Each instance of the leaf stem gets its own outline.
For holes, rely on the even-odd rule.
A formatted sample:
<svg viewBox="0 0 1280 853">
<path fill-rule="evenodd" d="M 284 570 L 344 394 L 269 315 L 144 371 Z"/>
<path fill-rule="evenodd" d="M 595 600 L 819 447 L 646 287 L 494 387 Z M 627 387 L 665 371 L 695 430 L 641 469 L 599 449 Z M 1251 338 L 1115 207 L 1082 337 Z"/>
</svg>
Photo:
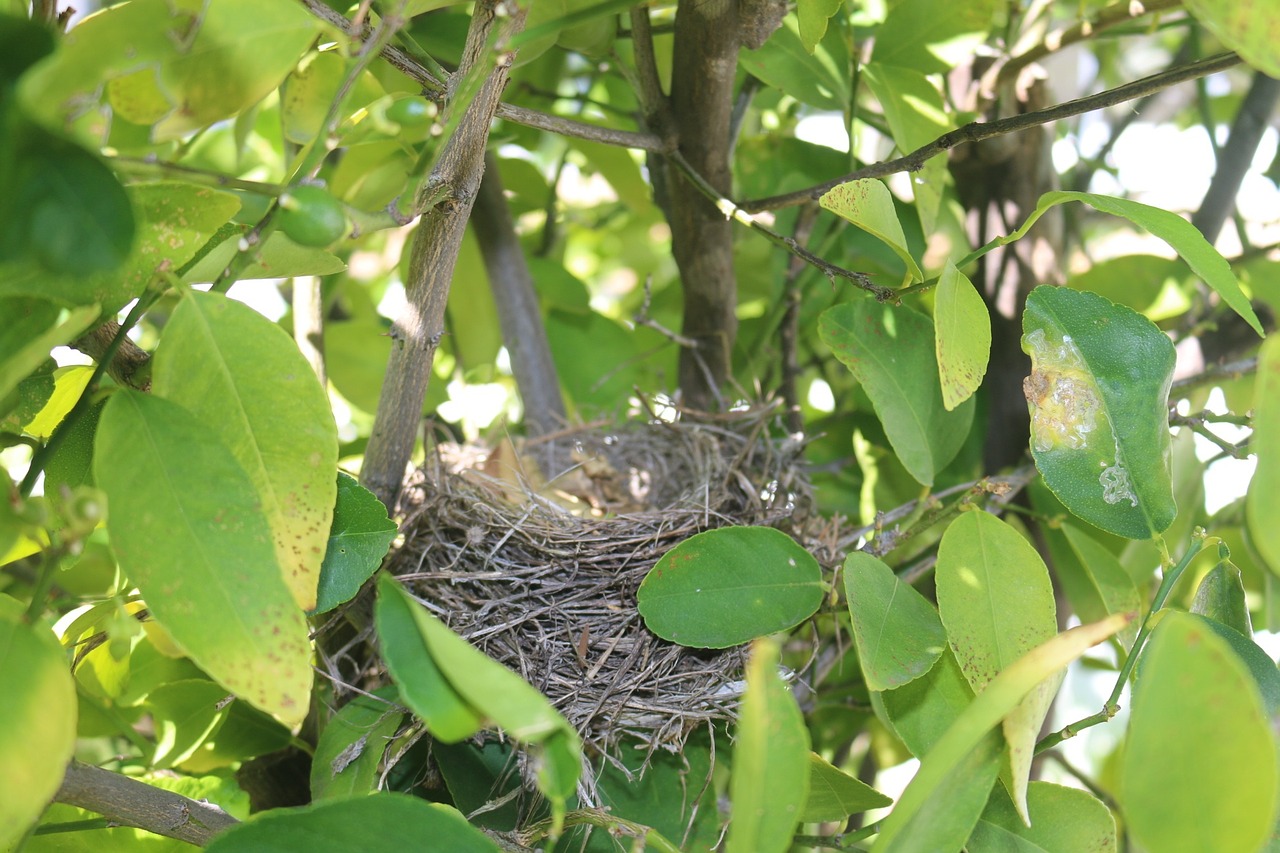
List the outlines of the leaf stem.
<svg viewBox="0 0 1280 853">
<path fill-rule="evenodd" d="M 1205 536 L 1193 534 L 1192 541 L 1178 564 L 1165 573 L 1153 600 L 1150 610 L 1119 673 L 1115 684 L 1101 711 L 1070 724 L 1043 738 L 1037 743 L 1035 753 L 1040 753 L 1074 736 L 1084 729 L 1109 721 L 1122 709 L 1118 701 L 1129 679 L 1145 642 L 1152 630 L 1156 616 L 1163 607 L 1173 588 L 1193 559 L 1204 548 Z"/>
</svg>

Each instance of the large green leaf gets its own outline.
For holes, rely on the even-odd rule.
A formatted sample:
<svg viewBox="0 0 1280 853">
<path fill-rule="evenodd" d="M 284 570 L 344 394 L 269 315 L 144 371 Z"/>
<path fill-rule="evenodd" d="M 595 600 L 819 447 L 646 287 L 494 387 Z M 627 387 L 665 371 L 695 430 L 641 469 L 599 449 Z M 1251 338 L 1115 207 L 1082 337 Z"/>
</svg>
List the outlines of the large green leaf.
<svg viewBox="0 0 1280 853">
<path fill-rule="evenodd" d="M 562 816 L 566 799 L 574 794 L 581 767 L 581 743 L 575 731 L 538 691 L 519 676 L 493 660 L 460 637 L 415 601 L 389 574 L 379 578 L 377 625 L 389 669 L 401 688 L 402 698 L 441 739 L 456 741 L 473 734 L 485 721 L 490 721 L 516 740 L 538 746 L 538 788 L 552 801 L 553 815 Z M 428 665 L 414 658 L 430 658 Z M 405 610 L 411 624 L 405 625 Z"/>
<path fill-rule="evenodd" d="M 1243 663 L 1223 640 L 1194 616 L 1169 611 L 1158 624 L 1143 655 L 1135 687 L 1129 731 L 1121 772 L 1120 800 L 1130 831 L 1145 848 L 1160 853 L 1213 850 L 1217 853 L 1257 851 L 1272 832 L 1280 774 L 1275 743 L 1259 691 Z"/>
<path fill-rule="evenodd" d="M 1187 9 L 1229 48 L 1235 51 L 1253 67 L 1273 77 L 1280 77 L 1280 7 L 1270 0 L 1187 0 Z"/>
<path fill-rule="evenodd" d="M 331 799 L 339 796 L 368 794 L 376 790 L 380 763 L 388 745 L 404 717 L 404 710 L 397 704 L 398 692 L 394 686 L 386 686 L 366 695 L 358 695 L 341 708 L 329 721 L 321 732 L 312 761 L 310 779 L 312 800 Z"/>
<path fill-rule="evenodd" d="M 904 0 L 894 5 L 876 34 L 873 59 L 878 63 L 908 67 L 926 74 L 947 72 L 956 65 L 971 58 L 975 49 L 983 42 L 993 20 L 993 14 L 1000 5 L 994 0 L 976 0 L 964 3 L 954 3 L 949 0 Z"/>
<path fill-rule="evenodd" d="M 949 410 L 953 410 L 977 390 L 987 370 L 991 344 L 991 323 L 986 305 L 969 279 L 948 261 L 940 277 L 935 299 L 936 353 L 944 405 Z"/>
<path fill-rule="evenodd" d="M 812 751 L 809 755 L 809 776 L 808 795 L 800 819 L 802 823 L 842 821 L 852 814 L 892 805 L 892 799 L 880 793 L 855 777 L 837 768 Z"/>
<path fill-rule="evenodd" d="M 153 389 L 155 394 L 179 404 L 195 415 L 229 447 L 254 484 L 271 531 L 283 577 L 299 607 L 309 609 L 316 607 L 317 585 L 326 548 L 336 495 L 337 432 L 326 393 L 295 344 L 284 330 L 249 307 L 220 294 L 191 292 L 181 301 L 167 325 L 153 362 Z"/>
<path fill-rule="evenodd" d="M 779 647 L 772 639 L 762 638 L 754 641 L 746 673 L 747 687 L 742 704 L 735 741 L 730 782 L 732 813 L 725 853 L 782 853 L 790 849 L 792 836 L 801 817 L 809 786 L 809 735 L 799 708 L 778 674 Z"/>
<path fill-rule="evenodd" d="M 307 624 L 284 582 L 258 492 L 229 449 L 218 441 L 215 429 L 172 401 L 131 391 L 117 391 L 102 413 L 95 444 L 94 469 L 96 481 L 108 496 L 110 545 L 122 570 L 141 591 L 149 609 L 194 661 L 228 689 L 290 726 L 298 726 L 307 715 L 312 674 Z"/>
<path fill-rule="evenodd" d="M 1029 294 L 1023 320 L 1023 349 L 1032 356 L 1033 372 L 1023 385 L 1032 410 L 1031 443 L 1034 459 L 1048 486 L 1071 512 L 1099 528 L 1132 539 L 1147 539 L 1167 529 L 1177 515 L 1169 469 L 1170 440 L 1167 407 L 1175 353 L 1169 338 L 1142 315 L 1090 293 L 1042 285 Z"/>
<path fill-rule="evenodd" d="M 340 471 L 337 482 L 337 497 L 327 546 L 321 568 L 315 609 L 316 613 L 324 613 L 353 598 L 365 581 L 370 578 L 380 565 L 397 533 L 397 526 L 388 516 L 386 508 L 374 494 L 363 487 L 352 477 Z"/>
<path fill-rule="evenodd" d="M 966 846 L 969 853 L 1079 853 L 1084 850 L 1093 853 L 1114 853 L 1117 849 L 1116 823 L 1108 807 L 1087 791 L 1037 781 L 1031 783 L 1028 790 L 1028 809 L 1031 816 L 1030 827 L 1025 823 L 1004 791 L 997 788 Z"/>
<path fill-rule="evenodd" d="M 1275 499 L 1280 493 L 1280 336 L 1274 336 L 1264 343 L 1259 353 L 1254 393 L 1254 431 L 1250 440 L 1250 451 L 1257 456 L 1257 466 L 1249 486 L 1246 504 L 1246 516 L 1251 542 L 1273 575 L 1280 575 L 1280 500 Z"/>
<path fill-rule="evenodd" d="M 218 834 L 205 849 L 211 853 L 239 853 L 250 850 L 260 853 L 293 853 L 304 849 L 313 853 L 348 853 L 354 849 L 369 853 L 402 853 L 407 850 L 438 850 L 453 853 L 498 853 L 500 848 L 452 807 L 401 794 L 379 793 L 372 796 L 327 800 L 296 809 L 277 809 L 261 812 L 250 820 Z"/>
<path fill-rule="evenodd" d="M 933 814 L 947 804 L 938 795 L 959 766 L 971 758 L 993 729 L 1039 684 L 1051 677 L 1057 677 L 1066 666 L 1090 647 L 1112 635 L 1126 623 L 1126 617 L 1115 616 L 1099 622 L 1081 626 L 1058 635 L 1029 652 L 994 678 L 964 711 L 924 758 L 918 771 L 890 814 L 881 825 L 881 832 L 872 850 L 878 853 L 891 850 L 944 852 L 959 849 L 964 843 L 964 836 L 948 846 L 922 846 L 910 840 L 923 824 L 927 828 Z"/>
<path fill-rule="evenodd" d="M 819 199 L 820 205 L 874 236 L 891 248 L 904 261 L 909 281 L 923 281 L 924 276 L 906 244 L 906 238 L 898 218 L 893 196 L 882 181 L 875 179 L 851 181 L 833 188 L 827 192 Z"/>
<path fill-rule="evenodd" d="M 0 596 L 0 684 L 6 685 L 4 701 L 0 702 L 0 848 L 7 850 L 22 837 L 28 826 L 36 821 L 60 785 L 76 741 L 76 691 L 66 658 L 52 633 L 42 625 L 27 622 L 22 604 L 7 596 Z"/>
<path fill-rule="evenodd" d="M 1080 192 L 1055 191 L 1042 194 L 1036 207 L 1021 227 L 1007 236 L 996 238 L 956 264 L 961 267 L 999 246 L 1008 244 L 1022 237 L 1046 211 L 1057 205 L 1072 201 L 1082 201 L 1102 212 L 1125 218 L 1168 243 L 1208 285 L 1261 336 L 1265 334 L 1261 324 L 1226 260 L 1191 223 L 1174 213 L 1125 199 Z"/>
<path fill-rule="evenodd" d="M 153 139 L 172 139 L 231 116 L 261 100 L 278 86 L 321 30 L 321 23 L 301 6 L 288 3 L 262 3 L 250 0 L 134 0 L 91 16 L 70 31 L 57 54 L 25 76 L 22 86 L 23 101 L 32 112 L 53 123 L 66 123 L 105 96 L 115 114 L 135 124 L 154 125 Z"/>
<path fill-rule="evenodd" d="M 648 628 L 662 638 L 687 646 L 706 648 L 727 648 L 770 633 L 790 629 L 816 612 L 825 596 L 820 567 L 814 557 L 786 534 L 768 527 L 727 527 L 696 534 L 668 551 L 649 572 L 637 592 L 638 608 Z"/>
<path fill-rule="evenodd" d="M 919 592 L 899 579 L 887 565 L 869 554 L 854 551 L 847 556 L 844 565 L 844 583 L 859 660 L 868 689 L 878 691 L 889 690 L 907 683 L 929 671 L 946 647 L 946 635 L 936 610 Z"/>
<path fill-rule="evenodd" d="M 931 486 L 937 473 L 956 456 L 967 437 L 975 413 L 972 398 L 948 412 L 943 401 L 935 353 L 933 324 L 928 318 L 909 308 L 881 305 L 868 298 L 835 305 L 820 316 L 819 337 L 854 374 L 867 393 L 902 464 L 918 482 Z"/>
<path fill-rule="evenodd" d="M 802 102 L 821 109 L 842 112 L 850 101 L 850 73 L 848 52 L 838 34 L 830 31 L 812 50 L 806 49 L 806 42 L 800 33 L 800 23 L 797 15 L 789 14 L 783 19 L 783 24 L 759 49 L 740 51 L 739 62 L 742 67 L 771 87 L 779 90 Z"/>
<path fill-rule="evenodd" d="M 1057 531 L 1046 531 L 1056 574 L 1075 614 L 1083 621 L 1096 621 L 1107 615 L 1141 611 L 1142 599 L 1133 580 L 1113 553 L 1083 530 L 1065 522 Z M 1123 642 L 1129 646 L 1136 635 L 1137 626 L 1132 624 L 1119 634 Z"/>
<path fill-rule="evenodd" d="M 983 511 L 965 513 L 948 527 L 939 546 L 935 576 L 940 614 L 952 649 L 975 693 L 982 693 L 993 678 L 1057 632 L 1053 587 L 1046 567 L 1035 548 L 1008 524 Z M 1026 814 L 1026 788 L 1037 738 L 1061 680 L 1047 677 L 1004 719 L 1003 730 L 1009 747 L 1010 767 L 1006 782 L 1020 813 Z"/>
</svg>

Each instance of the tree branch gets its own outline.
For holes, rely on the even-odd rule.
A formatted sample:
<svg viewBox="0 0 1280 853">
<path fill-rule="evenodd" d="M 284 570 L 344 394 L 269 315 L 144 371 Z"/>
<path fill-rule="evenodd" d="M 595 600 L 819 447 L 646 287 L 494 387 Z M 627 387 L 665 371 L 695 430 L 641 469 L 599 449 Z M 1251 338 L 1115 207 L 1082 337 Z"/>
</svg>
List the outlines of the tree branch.
<svg viewBox="0 0 1280 853">
<path fill-rule="evenodd" d="M 426 185 L 432 203 L 423 214 L 413 240 L 406 284 L 407 305 L 391 327 L 393 346 L 360 479 L 389 508 L 395 508 L 416 439 L 435 351 L 444 333 L 444 316 L 459 249 L 481 182 L 490 125 L 508 78 L 514 53 L 505 53 L 495 65 L 488 46 L 497 18 L 497 1 L 484 0 L 475 7 L 460 69 L 451 80 L 453 87 L 484 67 L 492 67 L 472 99 L 451 100 L 446 110 L 463 110 Z M 524 24 L 525 13 L 518 9 L 505 17 L 499 43 L 517 33 Z"/>
<path fill-rule="evenodd" d="M 1069 101 L 1049 108 L 986 123 L 974 122 L 947 133 L 905 156 L 869 166 L 815 186 L 779 195 L 739 203 L 739 208 L 752 213 L 789 207 L 815 199 L 834 187 L 852 180 L 883 177 L 901 172 L 918 171 L 933 156 L 959 146 L 1017 132 L 1136 99 L 1177 84 L 1222 71 L 1240 63 L 1240 57 L 1233 53 L 1227 53 L 1176 68 L 1094 95 Z"/>
<path fill-rule="evenodd" d="M 100 814 L 116 823 L 137 828 L 199 846 L 206 846 L 217 833 L 240 822 L 214 804 L 197 801 L 113 772 L 72 760 L 54 801 Z"/>
</svg>

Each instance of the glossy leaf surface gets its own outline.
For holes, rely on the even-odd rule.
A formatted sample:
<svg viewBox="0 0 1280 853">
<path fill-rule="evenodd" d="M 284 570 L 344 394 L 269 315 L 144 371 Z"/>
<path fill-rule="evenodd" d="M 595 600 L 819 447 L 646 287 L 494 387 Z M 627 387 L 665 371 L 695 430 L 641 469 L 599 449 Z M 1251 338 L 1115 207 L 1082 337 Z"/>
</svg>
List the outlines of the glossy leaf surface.
<svg viewBox="0 0 1280 853">
<path fill-rule="evenodd" d="M 320 574 L 315 612 L 324 613 L 351 599 L 379 567 L 397 533 L 397 526 L 388 516 L 385 506 L 368 490 L 363 487 L 352 477 L 340 471 L 337 480 L 337 499 Z"/>
<path fill-rule="evenodd" d="M 1090 293 L 1042 285 L 1028 296 L 1023 321 L 1023 349 L 1032 356 L 1033 372 L 1023 385 L 1032 411 L 1031 442 L 1035 463 L 1052 491 L 1072 513 L 1102 529 L 1132 539 L 1148 539 L 1170 527 L 1176 513 L 1169 468 L 1170 443 L 1167 403 L 1174 362 L 1174 347 L 1166 335 L 1140 314 Z"/>
</svg>

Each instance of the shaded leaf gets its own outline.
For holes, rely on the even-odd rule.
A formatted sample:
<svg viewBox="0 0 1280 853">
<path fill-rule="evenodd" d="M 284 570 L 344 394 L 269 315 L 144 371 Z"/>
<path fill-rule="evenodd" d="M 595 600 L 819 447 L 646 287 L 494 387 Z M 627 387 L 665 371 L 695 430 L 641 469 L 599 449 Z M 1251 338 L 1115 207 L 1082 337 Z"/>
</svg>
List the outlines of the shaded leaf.
<svg viewBox="0 0 1280 853">
<path fill-rule="evenodd" d="M 1259 691 L 1244 665 L 1224 641 L 1193 616 L 1168 611 L 1155 629 L 1143 655 L 1135 687 L 1127 745 L 1122 760 L 1120 798 L 1130 831 L 1144 847 L 1154 851 L 1256 851 L 1271 834 L 1280 779 L 1275 745 Z"/>
<path fill-rule="evenodd" d="M 282 233 L 275 232 L 258 249 L 258 256 L 239 276 L 240 281 L 271 278 L 284 278 L 308 275 L 329 275 L 344 271 L 347 265 L 338 257 L 323 249 L 300 246 L 290 240 Z M 228 265 L 238 250 L 238 238 L 249 231 L 250 226 L 241 224 L 229 239 L 221 243 L 197 262 L 184 278 L 190 282 L 207 282 L 215 280 Z"/>
<path fill-rule="evenodd" d="M 991 349 L 991 331 L 990 318 L 985 303 L 968 278 L 948 261 L 940 277 L 935 299 L 934 318 L 936 329 L 936 354 L 945 409 L 953 410 L 977 390 L 986 372 Z"/>
<path fill-rule="evenodd" d="M 779 29 L 757 50 L 742 50 L 739 55 L 740 66 L 770 86 L 784 92 L 802 102 L 821 109 L 842 112 L 851 99 L 848 51 L 838 38 L 828 31 L 827 37 L 812 50 L 807 49 L 799 31 L 800 25 L 796 15 L 788 14 Z"/>
<path fill-rule="evenodd" d="M 827 31 L 829 19 L 839 11 L 842 5 L 842 0 L 798 0 L 796 6 L 799 35 L 803 46 L 813 54 Z"/>
<path fill-rule="evenodd" d="M 1062 543 L 1057 542 L 1051 531 L 1048 537 L 1054 558 L 1054 568 L 1075 613 L 1084 621 L 1096 621 L 1107 615 L 1140 611 L 1143 606 L 1142 599 L 1133 580 L 1114 554 L 1087 533 L 1073 525 L 1063 523 L 1060 528 Z M 1129 646 L 1136 636 L 1137 626 L 1132 624 L 1119 634 L 1125 644 Z M 1065 543 L 1065 548 L 1053 546 Z"/>
<path fill-rule="evenodd" d="M 1240 571 L 1230 560 L 1222 560 L 1201 579 L 1190 607 L 1190 612 L 1202 615 L 1237 631 L 1247 638 L 1252 637 L 1253 630 Z"/>
<path fill-rule="evenodd" d="M 0 401 L 10 394 L 48 359 L 51 348 L 68 343 L 78 337 L 93 324 L 99 315 L 98 307 L 94 305 L 60 310 L 54 303 L 29 297 L 0 297 L 0 312 L 5 318 L 5 329 L 0 334 Z M 24 419 L 22 427 L 29 422 Z"/>
<path fill-rule="evenodd" d="M 809 785 L 809 736 L 799 707 L 778 674 L 779 648 L 776 642 L 763 638 L 754 641 L 746 672 L 747 683 L 737 727 L 730 780 L 730 793 L 733 811 L 726 844 L 726 853 L 782 853 L 790 848 L 792 836 L 801 817 Z"/>
<path fill-rule="evenodd" d="M 388 516 L 386 508 L 373 493 L 361 486 L 355 478 L 339 470 L 337 481 L 337 497 L 327 546 L 321 568 L 315 613 L 324 613 L 352 599 L 363 584 L 379 567 L 397 533 L 397 526 Z"/>
<path fill-rule="evenodd" d="M 835 767 L 815 753 L 809 752 L 809 777 L 808 794 L 800 819 L 802 823 L 833 821 L 842 821 L 850 815 L 891 805 L 892 799 L 882 794 L 853 776 Z"/>
<path fill-rule="evenodd" d="M 906 244 L 906 238 L 899 221 L 893 197 L 886 185 L 881 180 L 867 179 L 851 181 L 833 188 L 819 199 L 820 205 L 876 237 L 890 247 L 904 261 L 910 281 L 923 281 L 924 276 Z"/>
<path fill-rule="evenodd" d="M 250 820 L 219 833 L 205 849 L 211 853 L 231 853 L 248 850 L 258 853 L 294 853 L 300 849 L 318 853 L 349 853 L 352 849 L 368 853 L 401 853 L 406 850 L 421 849 L 425 839 L 429 839 L 432 849 L 461 853 L 498 853 L 500 848 L 478 829 L 470 825 L 456 809 L 402 794 L 379 793 L 365 797 L 328 800 L 296 809 L 274 809 L 257 814 Z"/>
<path fill-rule="evenodd" d="M 928 318 L 908 308 L 894 308 L 865 298 L 835 306 L 822 313 L 818 326 L 821 339 L 853 373 L 867 393 L 902 464 L 918 482 L 931 486 L 937 473 L 956 456 L 967 437 L 975 413 L 971 399 L 948 413 L 943 403 L 934 348 L 933 324 Z"/>
<path fill-rule="evenodd" d="M 966 846 L 969 853 L 1079 853 L 1084 850 L 1093 853 L 1114 853 L 1117 849 L 1116 822 L 1108 807 L 1087 791 L 1039 781 L 1030 783 L 1028 791 L 1028 809 L 1031 816 L 1031 825 L 1027 826 L 1017 812 L 1012 802 L 1001 788 L 996 790 Z"/>
<path fill-rule="evenodd" d="M 872 851 L 923 849 L 908 842 L 921 825 L 928 826 L 931 813 L 946 807 L 947 801 L 937 795 L 957 768 L 970 759 L 995 727 L 1039 684 L 1049 677 L 1056 677 L 1073 660 L 1120 629 L 1128 619 L 1116 615 L 1100 622 L 1081 626 L 1058 635 L 1025 655 L 994 678 L 974 700 L 925 756 L 917 773 L 890 814 L 881 824 L 881 832 Z M 960 837 L 952 846 L 931 848 L 937 851 L 959 850 L 965 839 Z"/>
<path fill-rule="evenodd" d="M 112 396 L 102 414 L 95 444 L 94 471 L 97 484 L 108 495 L 110 544 L 122 569 L 142 592 L 149 609 L 194 661 L 228 689 L 290 726 L 299 725 L 307 713 L 312 678 L 311 653 L 306 622 L 284 583 L 258 493 L 236 459 L 201 420 L 171 401 L 122 389 Z"/>
<path fill-rule="evenodd" d="M 168 768 L 181 763 L 187 759 L 215 733 L 227 715 L 227 707 L 221 703 L 227 698 L 227 689 L 206 679 L 189 679 L 169 682 L 159 685 L 149 692 L 145 704 L 155 724 L 155 751 L 151 762 L 153 767 Z"/>
<path fill-rule="evenodd" d="M 1280 77 L 1280 9 L 1267 0 L 1187 0 L 1187 9 L 1230 49 L 1236 52 L 1253 67 L 1272 77 Z"/>
<path fill-rule="evenodd" d="M 825 596 L 820 567 L 812 555 L 784 533 L 768 527 L 724 527 L 694 535 L 669 550 L 648 573 L 637 592 L 638 608 L 649 630 L 663 638 L 689 647 L 722 648 L 738 645 L 759 636 L 789 629 L 815 613 Z"/>
<path fill-rule="evenodd" d="M 1048 486 L 1071 512 L 1103 530 L 1133 539 L 1147 539 L 1167 529 L 1177 515 L 1168 463 L 1170 451 L 1167 404 L 1174 363 L 1174 348 L 1168 337 L 1143 316 L 1093 294 L 1064 288 L 1039 286 L 1027 298 L 1023 321 L 1023 349 L 1032 356 L 1033 372 L 1023 385 L 1032 410 L 1031 445 L 1036 464 Z"/>
<path fill-rule="evenodd" d="M 969 3 L 953 3 L 946 0 L 904 0 L 893 6 L 885 21 L 877 30 L 873 58 L 876 62 L 912 68 L 926 74 L 943 73 L 972 56 L 975 48 L 982 43 L 991 25 L 993 14 L 998 5 L 994 0 L 981 0 Z"/>
<path fill-rule="evenodd" d="M 39 817 L 60 786 L 76 740 L 76 690 L 65 656 L 53 634 L 44 625 L 27 623 L 22 605 L 15 599 L 0 594 L 0 683 L 7 685 L 5 701 L 0 702 L 0 848 L 9 849 Z"/>
<path fill-rule="evenodd" d="M 313 609 L 336 496 L 337 431 L 326 392 L 287 332 L 247 306 L 220 294 L 191 291 L 179 304 L 169 321 L 153 361 L 153 390 L 156 395 L 178 403 L 214 430 L 252 480 L 271 531 L 283 577 L 300 609 Z"/>
<path fill-rule="evenodd" d="M 1257 466 L 1250 482 L 1246 503 L 1246 520 L 1251 542 L 1272 574 L 1280 577 L 1280 502 L 1275 497 L 1280 494 L 1280 336 L 1274 336 L 1265 342 L 1259 352 L 1254 391 L 1254 429 L 1248 449 L 1257 456 Z"/>
<path fill-rule="evenodd" d="M 362 795 L 376 791 L 380 763 L 388 744 L 405 716 L 403 710 L 397 705 L 398 693 L 393 685 L 374 690 L 370 696 L 358 695 L 339 710 L 324 727 L 317 742 L 311 765 L 310 786 L 313 800 L 329 799 L 347 795 Z"/>
<path fill-rule="evenodd" d="M 859 659 L 867 686 L 870 690 L 881 691 L 899 687 L 928 672 L 946 647 L 946 635 L 936 610 L 919 592 L 899 579 L 886 564 L 866 553 L 853 551 L 844 562 L 844 585 Z"/>
</svg>

